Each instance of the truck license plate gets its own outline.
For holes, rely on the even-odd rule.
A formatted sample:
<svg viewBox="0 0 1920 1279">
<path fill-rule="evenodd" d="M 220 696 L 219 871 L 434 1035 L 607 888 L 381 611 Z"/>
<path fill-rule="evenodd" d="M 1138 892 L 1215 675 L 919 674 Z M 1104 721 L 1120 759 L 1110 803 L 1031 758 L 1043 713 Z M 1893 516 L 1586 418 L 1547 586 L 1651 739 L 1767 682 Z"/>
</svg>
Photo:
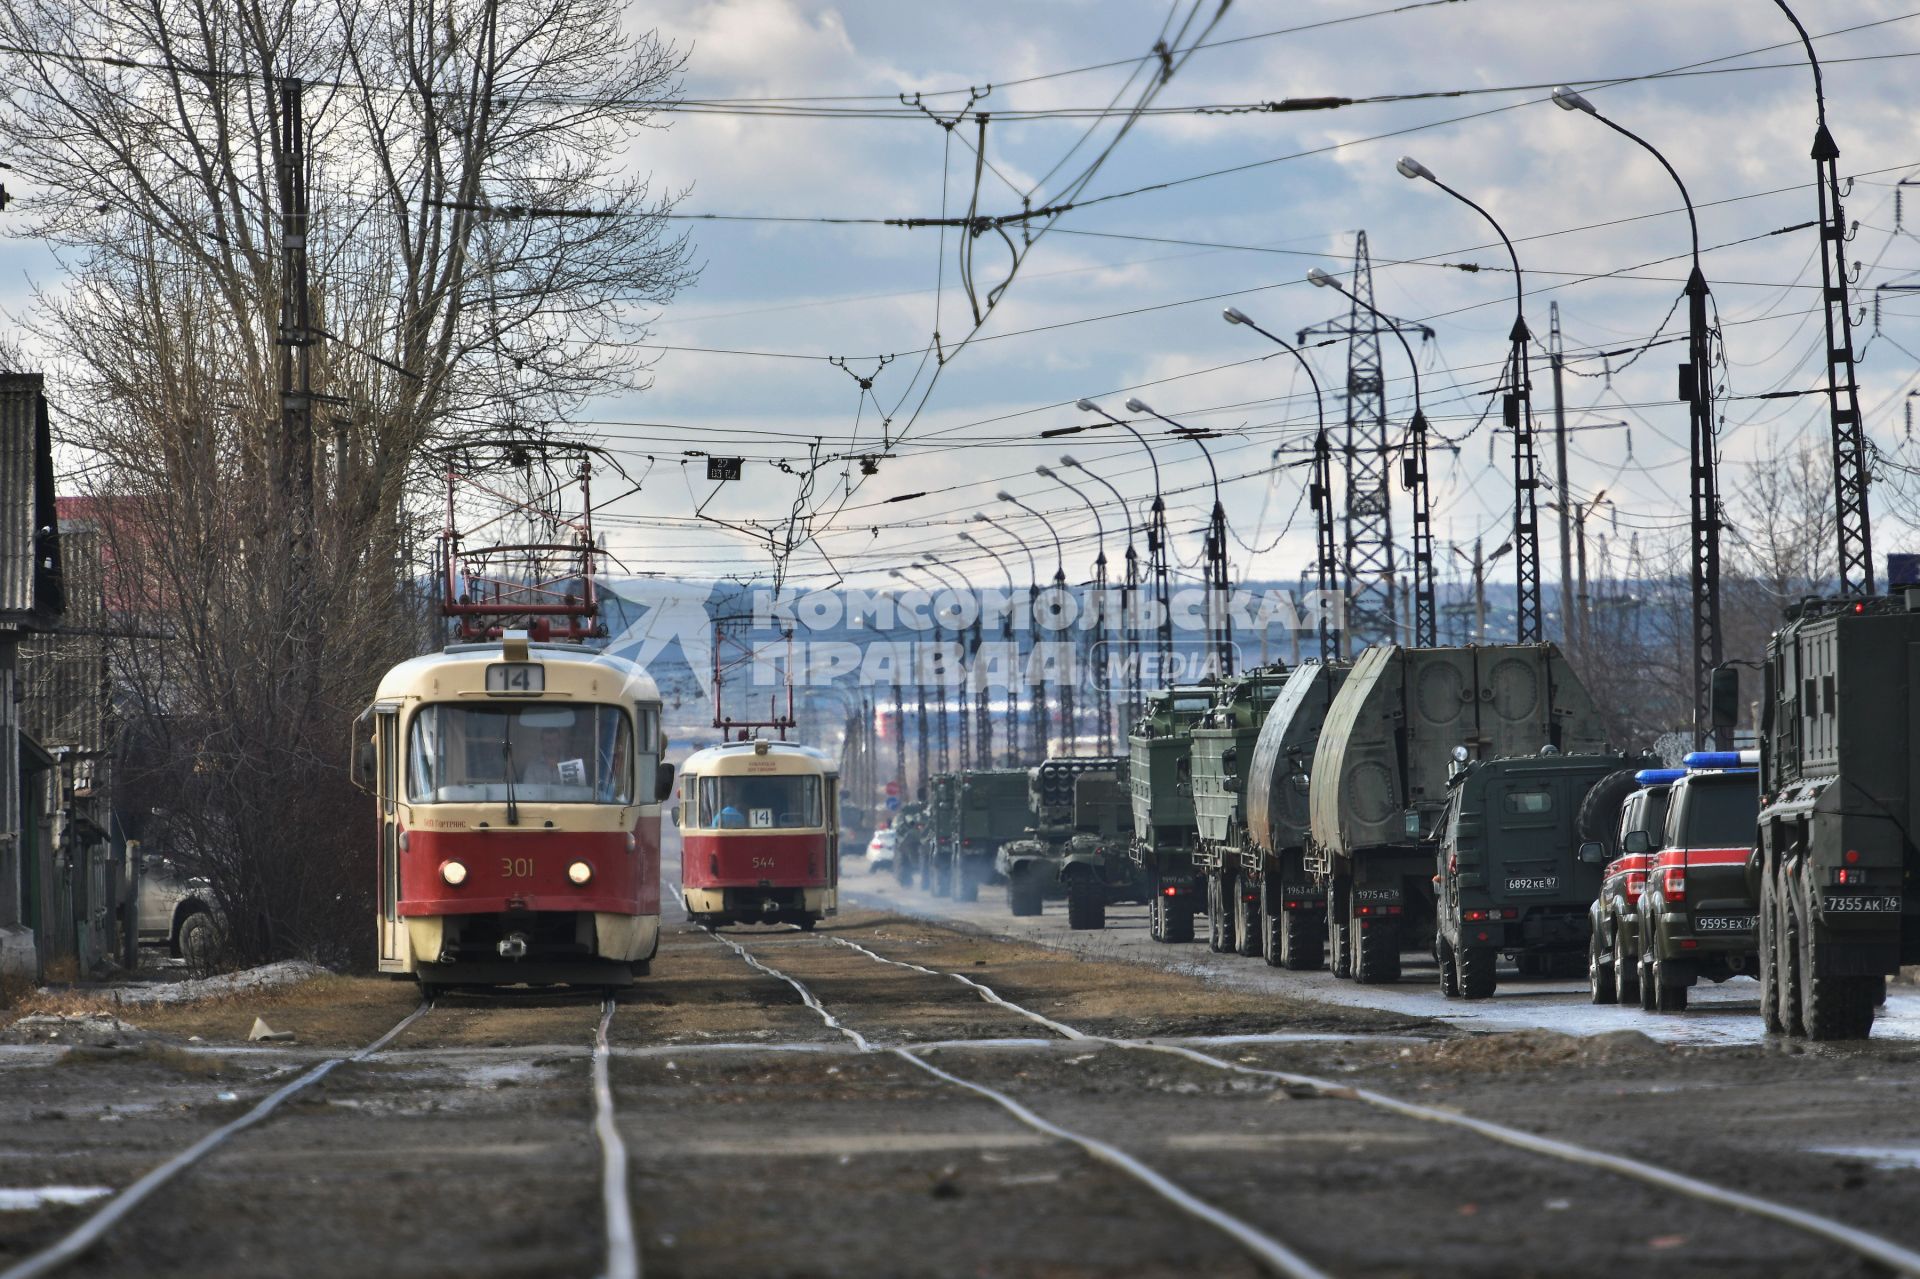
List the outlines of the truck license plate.
<svg viewBox="0 0 1920 1279">
<path fill-rule="evenodd" d="M 1723 933 L 1755 931 L 1758 918 L 1754 915 L 1701 915 L 1695 917 L 1695 931 Z"/>
<path fill-rule="evenodd" d="M 1823 904 L 1828 912 L 1881 912 L 1898 913 L 1902 908 L 1902 899 L 1896 895 L 1875 896 L 1829 896 Z"/>
<path fill-rule="evenodd" d="M 1549 891 L 1557 889 L 1559 885 L 1558 876 L 1528 876 L 1524 877 L 1510 877 L 1507 882 L 1507 890 L 1511 892 L 1522 891 Z"/>
</svg>

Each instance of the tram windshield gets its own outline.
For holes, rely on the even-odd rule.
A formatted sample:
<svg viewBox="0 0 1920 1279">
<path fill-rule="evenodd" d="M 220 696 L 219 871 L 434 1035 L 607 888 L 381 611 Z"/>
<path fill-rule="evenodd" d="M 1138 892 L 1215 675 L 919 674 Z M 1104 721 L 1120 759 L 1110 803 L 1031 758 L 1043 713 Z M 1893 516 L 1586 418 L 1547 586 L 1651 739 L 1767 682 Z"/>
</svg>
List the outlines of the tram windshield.
<svg viewBox="0 0 1920 1279">
<path fill-rule="evenodd" d="M 782 776 L 738 776 L 706 777 L 701 780 L 700 813 L 706 828 L 731 829 L 808 829 L 822 826 L 820 777 L 816 776 L 786 775 Z"/>
<path fill-rule="evenodd" d="M 510 796 L 520 803 L 631 803 L 633 788 L 632 723 L 623 708 L 603 705 L 487 705 L 429 704 L 414 714 L 409 734 L 407 788 L 409 800 L 417 803 L 506 802 Z"/>
</svg>

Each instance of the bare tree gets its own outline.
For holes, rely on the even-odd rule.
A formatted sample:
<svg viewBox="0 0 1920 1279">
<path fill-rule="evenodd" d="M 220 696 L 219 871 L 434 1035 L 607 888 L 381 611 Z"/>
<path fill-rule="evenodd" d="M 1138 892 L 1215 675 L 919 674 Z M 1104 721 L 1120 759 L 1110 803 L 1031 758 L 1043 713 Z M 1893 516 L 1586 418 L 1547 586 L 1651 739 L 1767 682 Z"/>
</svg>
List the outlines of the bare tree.
<svg viewBox="0 0 1920 1279">
<path fill-rule="evenodd" d="M 315 950 L 364 920 L 371 865 L 343 770 L 346 721 L 368 699 L 379 670 L 413 651 L 421 632 L 413 550 L 430 446 L 558 418 L 584 395 L 644 384 L 646 368 L 629 353 L 647 314 L 691 280 L 688 247 L 663 216 L 673 202 L 624 172 L 629 147 L 676 88 L 682 57 L 655 34 L 625 35 L 616 0 L 183 0 L 18 0 L 0 9 L 1 60 L 14 93 L 0 116 L 0 150 L 35 188 L 27 230 L 55 244 L 72 269 L 69 287 L 42 298 L 33 329 L 63 383 L 63 440 L 92 452 L 121 614 L 172 638 L 127 647 L 119 664 L 130 749 L 120 776 L 167 814 L 174 840 L 214 873 L 242 954 Z M 281 184 L 297 161 L 288 144 L 290 81 L 299 81 L 311 299 L 308 332 L 285 329 Z M 279 378 L 286 344 L 311 340 L 311 408 L 287 412 Z"/>
</svg>

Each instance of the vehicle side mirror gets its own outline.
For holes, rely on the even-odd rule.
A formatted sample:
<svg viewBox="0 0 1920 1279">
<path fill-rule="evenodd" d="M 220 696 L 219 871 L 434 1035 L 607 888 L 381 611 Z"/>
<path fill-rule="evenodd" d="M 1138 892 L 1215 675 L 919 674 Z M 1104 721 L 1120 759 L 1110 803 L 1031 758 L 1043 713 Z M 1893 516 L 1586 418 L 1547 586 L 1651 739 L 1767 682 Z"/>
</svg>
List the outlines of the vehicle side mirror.
<svg viewBox="0 0 1920 1279">
<path fill-rule="evenodd" d="M 1650 852 L 1652 848 L 1652 842 L 1649 833 L 1643 830 L 1634 830 L 1626 833 L 1622 842 L 1623 851 L 1630 854 L 1644 854 Z"/>
<path fill-rule="evenodd" d="M 1596 864 L 1604 864 L 1607 859 L 1604 845 L 1596 841 L 1588 841 L 1581 844 L 1579 850 L 1580 860 L 1585 863 Z"/>
<path fill-rule="evenodd" d="M 1710 676 L 1709 696 L 1711 724 L 1715 730 L 1732 729 L 1737 722 L 1739 711 L 1739 668 L 1729 665 L 1722 665 L 1713 669 Z"/>
<path fill-rule="evenodd" d="M 374 741 L 369 739 L 355 743 L 351 759 L 351 780 L 357 788 L 370 793 L 374 791 L 377 766 L 377 755 Z"/>
<path fill-rule="evenodd" d="M 656 765 L 655 789 L 657 802 L 664 802 L 671 794 L 674 782 L 675 770 L 672 764 L 662 761 Z"/>
</svg>

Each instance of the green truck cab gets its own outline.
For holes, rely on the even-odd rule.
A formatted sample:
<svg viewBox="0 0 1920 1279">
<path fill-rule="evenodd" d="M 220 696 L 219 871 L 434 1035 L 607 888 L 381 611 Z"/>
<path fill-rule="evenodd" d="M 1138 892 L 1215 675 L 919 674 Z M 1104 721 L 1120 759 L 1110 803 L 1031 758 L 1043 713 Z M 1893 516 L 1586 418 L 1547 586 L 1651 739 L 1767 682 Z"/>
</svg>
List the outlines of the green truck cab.
<svg viewBox="0 0 1920 1279">
<path fill-rule="evenodd" d="M 1258 668 L 1222 681 L 1212 707 L 1190 728 L 1193 805 L 1199 834 L 1193 857 L 1206 882 L 1210 950 L 1251 956 L 1263 953 L 1257 857 L 1251 872 L 1245 866 L 1252 845 L 1248 836 L 1244 781 L 1262 728 L 1288 677 L 1287 667 L 1278 664 Z"/>
<path fill-rule="evenodd" d="M 957 836 L 952 850 L 954 859 L 948 870 L 955 900 L 969 902 L 976 900 L 980 886 L 995 879 L 995 859 L 1001 845 L 1023 834 L 1028 820 L 1027 796 L 1028 774 L 1026 769 L 973 770 L 960 776 L 957 800 Z"/>
<path fill-rule="evenodd" d="M 1588 946 L 1588 911 L 1604 875 L 1600 847 L 1582 848 L 1576 818 L 1591 787 L 1620 770 L 1625 757 L 1618 754 L 1565 755 L 1548 749 L 1537 754 L 1481 761 L 1460 758 L 1441 819 L 1435 876 L 1437 926 L 1434 944 L 1441 992 L 1448 997 L 1488 998 L 1497 987 L 1496 962 L 1502 954 L 1514 956 L 1524 974 L 1575 975 Z"/>
<path fill-rule="evenodd" d="M 1076 779 L 1089 774 L 1104 774 L 1117 785 L 1124 773 L 1124 761 L 1116 757 L 1063 757 L 1048 760 L 1027 771 L 1027 821 L 1020 838 L 1003 843 L 996 853 L 995 870 L 1005 879 L 1010 913 L 1016 916 L 1040 915 L 1046 898 L 1066 898 L 1067 886 L 1060 873 L 1066 861 L 1068 842 L 1079 834 L 1098 834 L 1098 806 L 1090 801 L 1086 812 L 1078 812 Z M 1084 832 L 1079 823 L 1083 815 L 1094 824 Z"/>
<path fill-rule="evenodd" d="M 1640 998 L 1637 914 L 1639 898 L 1645 886 L 1653 843 L 1663 838 L 1672 781 L 1685 774 L 1683 769 L 1645 768 L 1634 771 L 1630 779 L 1636 787 L 1623 798 L 1609 834 L 1596 840 L 1606 861 L 1601 885 L 1590 908 L 1589 966 L 1589 1000 L 1595 1004 L 1636 1004 Z M 1626 852 L 1628 843 L 1643 851 Z M 1595 791 L 1608 785 L 1604 780 Z"/>
<path fill-rule="evenodd" d="M 1258 886 L 1263 955 L 1269 965 L 1297 970 L 1321 968 L 1325 960 L 1326 891 L 1307 874 L 1304 860 L 1309 824 L 1308 801 L 1312 757 L 1329 708 L 1351 669 L 1347 663 L 1308 662 L 1294 669 L 1267 716 L 1256 742 L 1245 782 L 1248 820 L 1248 850 L 1242 867 Z"/>
<path fill-rule="evenodd" d="M 1757 901 L 1747 866 L 1753 858 L 1759 800 L 1756 770 L 1739 758 L 1752 752 L 1695 752 L 1685 757 L 1686 772 L 1670 784 L 1664 838 L 1656 842 L 1649 834 L 1630 834 L 1623 839 L 1624 852 L 1648 854 L 1646 877 L 1633 919 L 1638 951 L 1638 991 L 1641 1008 L 1655 1012 L 1681 1012 L 1688 1006 L 1688 989 L 1703 977 L 1718 982 L 1740 975 L 1757 976 Z"/>
<path fill-rule="evenodd" d="M 1761 702 L 1758 849 L 1752 873 L 1760 917 L 1759 950 L 1763 1014 L 1769 1031 L 1823 1040 L 1867 1038 L 1889 976 L 1920 958 L 1920 753 L 1914 736 L 1920 723 L 1920 589 L 1908 587 L 1898 597 L 1807 602 L 1794 610 L 1768 645 Z"/>
<path fill-rule="evenodd" d="M 1065 887 L 1069 928 L 1076 930 L 1104 929 L 1107 905 L 1120 901 L 1137 901 L 1145 898 L 1142 882 L 1125 851 L 1131 828 L 1130 804 L 1122 768 L 1085 772 L 1074 778 L 1074 834 L 1064 843 L 1058 875 Z"/>
<path fill-rule="evenodd" d="M 1154 941 L 1172 943 L 1193 941 L 1199 882 L 1193 855 L 1198 835 L 1191 785 L 1191 728 L 1212 705 L 1214 692 L 1211 686 L 1179 686 L 1148 693 L 1144 711 L 1129 732 L 1128 783 L 1134 826 L 1127 852 L 1149 896 L 1149 932 Z"/>
<path fill-rule="evenodd" d="M 1472 760 L 1524 755 L 1550 745 L 1566 754 L 1598 754 L 1606 750 L 1601 719 L 1583 684 L 1554 644 L 1420 649 L 1377 644 L 1360 655 L 1328 711 L 1313 757 L 1309 798 L 1310 829 L 1303 862 L 1327 901 L 1329 963 L 1335 975 L 1369 983 L 1399 980 L 1402 949 L 1429 950 L 1435 920 L 1433 890 L 1434 842 L 1457 746 Z"/>
</svg>

